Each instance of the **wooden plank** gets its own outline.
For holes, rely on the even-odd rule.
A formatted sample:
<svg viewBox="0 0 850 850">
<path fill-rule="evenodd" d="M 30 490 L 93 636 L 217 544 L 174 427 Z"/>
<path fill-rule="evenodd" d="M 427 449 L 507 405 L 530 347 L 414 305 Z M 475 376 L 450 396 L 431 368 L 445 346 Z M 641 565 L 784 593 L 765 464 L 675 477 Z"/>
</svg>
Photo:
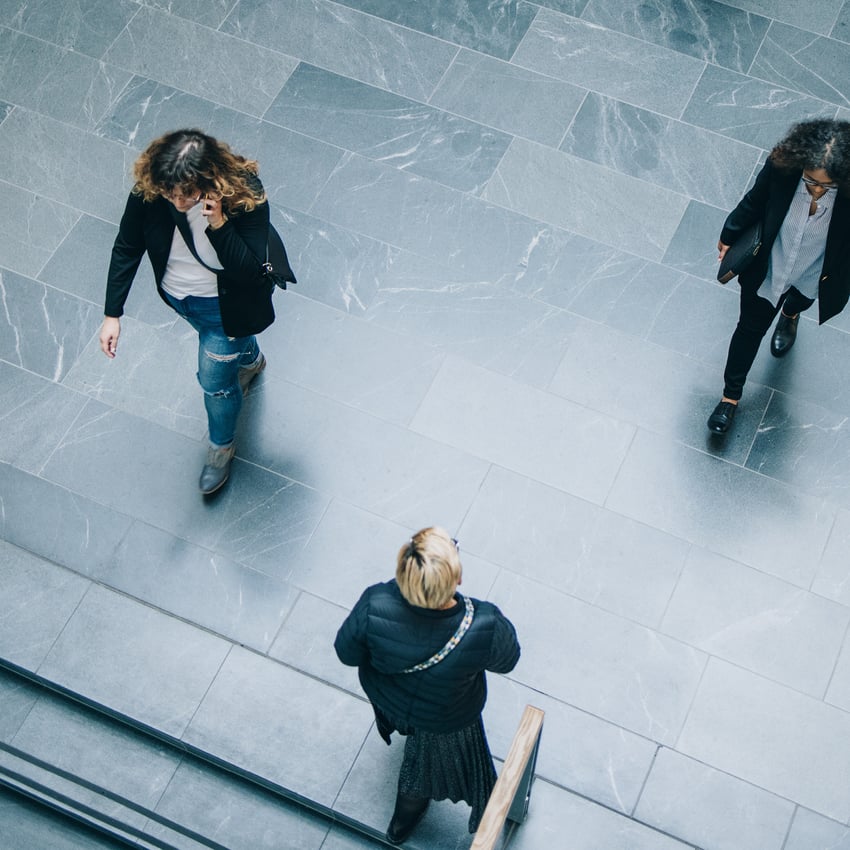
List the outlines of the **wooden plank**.
<svg viewBox="0 0 850 850">
<path fill-rule="evenodd" d="M 502 833 L 506 818 L 528 762 L 533 752 L 542 728 L 545 711 L 527 704 L 524 711 L 507 756 L 476 833 L 470 850 L 493 850 Z"/>
</svg>

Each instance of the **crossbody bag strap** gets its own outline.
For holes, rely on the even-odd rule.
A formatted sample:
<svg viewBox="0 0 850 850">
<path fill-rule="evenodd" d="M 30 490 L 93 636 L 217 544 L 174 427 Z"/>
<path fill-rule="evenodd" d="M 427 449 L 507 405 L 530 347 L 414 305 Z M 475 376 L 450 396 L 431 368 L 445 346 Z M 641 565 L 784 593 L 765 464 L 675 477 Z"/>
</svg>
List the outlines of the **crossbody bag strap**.
<svg viewBox="0 0 850 850">
<path fill-rule="evenodd" d="M 185 243 L 194 257 L 203 267 L 217 275 L 223 270 L 217 269 L 209 266 L 202 260 L 197 251 L 190 226 L 187 218 L 185 214 L 179 212 L 173 205 L 169 203 L 170 212 L 175 223 Z"/>
<path fill-rule="evenodd" d="M 472 623 L 474 614 L 474 606 L 471 598 L 463 596 L 465 607 L 465 614 L 458 628 L 443 648 L 425 661 L 401 671 L 404 674 L 423 671 L 437 664 L 441 661 L 457 646 L 464 635 L 468 630 Z"/>
</svg>

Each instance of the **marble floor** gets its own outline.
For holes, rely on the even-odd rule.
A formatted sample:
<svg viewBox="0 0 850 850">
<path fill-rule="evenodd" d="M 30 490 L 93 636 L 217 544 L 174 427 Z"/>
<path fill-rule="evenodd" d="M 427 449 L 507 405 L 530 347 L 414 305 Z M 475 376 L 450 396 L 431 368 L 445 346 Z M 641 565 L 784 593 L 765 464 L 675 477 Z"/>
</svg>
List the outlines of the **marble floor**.
<svg viewBox="0 0 850 850">
<path fill-rule="evenodd" d="M 545 780 L 515 847 L 556 846 L 536 836 L 570 834 L 578 850 L 691 847 L 713 850 L 847 850 L 850 846 L 850 375 L 850 310 L 822 327 L 806 316 L 794 351 L 780 362 L 761 351 L 734 428 L 724 439 L 709 435 L 704 422 L 719 397 L 725 350 L 737 313 L 737 287 L 714 281 L 719 228 L 776 140 L 797 120 L 813 116 L 850 118 L 850 0 L 704 0 L 4 0 L 0 5 L 0 423 L 0 536 L 6 541 L 114 590 L 357 695 L 356 679 L 336 664 L 329 642 L 364 586 L 391 577 L 396 549 L 414 528 L 441 523 L 460 539 L 468 592 L 497 602 L 518 627 L 524 657 L 510 677 L 492 677 L 488 717 L 503 716 L 532 701 L 548 711 L 539 767 Z M 270 364 L 244 405 L 232 478 L 220 495 L 204 501 L 195 486 L 205 450 L 205 415 L 194 376 L 195 340 L 158 299 L 146 263 L 132 289 L 117 359 L 108 362 L 97 345 L 106 267 L 137 154 L 155 135 L 181 126 L 199 126 L 256 159 L 300 283 L 276 297 L 277 321 L 260 339 Z M 640 840 L 601 837 L 616 831 L 639 826 Z M 576 810 L 549 797 L 565 789 Z"/>
</svg>

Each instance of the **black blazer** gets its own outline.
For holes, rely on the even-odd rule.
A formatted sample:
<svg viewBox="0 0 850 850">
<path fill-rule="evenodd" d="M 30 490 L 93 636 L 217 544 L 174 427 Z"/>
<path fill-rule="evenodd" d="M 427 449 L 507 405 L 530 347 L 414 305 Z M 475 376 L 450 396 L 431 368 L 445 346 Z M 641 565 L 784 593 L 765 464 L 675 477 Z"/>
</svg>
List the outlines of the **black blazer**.
<svg viewBox="0 0 850 850">
<path fill-rule="evenodd" d="M 273 285 L 264 278 L 260 266 L 265 260 L 269 223 L 269 205 L 264 201 L 249 212 L 236 211 L 228 214 L 228 219 L 217 231 L 207 228 L 206 233 L 224 269 L 217 274 L 219 304 L 224 332 L 230 336 L 241 337 L 259 333 L 271 324 L 275 317 L 272 302 Z M 141 195 L 130 193 L 113 248 L 109 269 L 104 312 L 106 316 L 119 317 L 123 315 L 123 307 L 142 257 L 146 251 L 152 266 L 159 294 L 166 301 L 161 285 L 165 272 L 176 224 L 185 215 L 178 212 L 171 203 L 161 197 L 147 203 Z M 291 269 L 286 269 L 293 280 Z"/>
<path fill-rule="evenodd" d="M 757 290 L 766 277 L 771 250 L 787 213 L 800 178 L 800 172 L 790 173 L 779 171 L 768 158 L 752 187 L 726 219 L 720 237 L 722 244 L 732 245 L 742 232 L 760 218 L 763 223 L 763 245 L 753 264 L 739 276 L 739 284 L 753 291 Z M 850 298 L 850 199 L 839 193 L 832 212 L 819 284 L 819 323 L 822 324 L 842 311 Z"/>
</svg>

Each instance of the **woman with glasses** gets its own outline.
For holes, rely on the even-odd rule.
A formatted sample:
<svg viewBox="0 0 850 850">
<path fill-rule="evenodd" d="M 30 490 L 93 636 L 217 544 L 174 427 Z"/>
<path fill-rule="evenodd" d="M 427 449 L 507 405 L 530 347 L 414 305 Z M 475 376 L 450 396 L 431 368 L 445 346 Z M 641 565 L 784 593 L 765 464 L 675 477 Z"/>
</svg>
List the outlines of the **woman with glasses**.
<svg viewBox="0 0 850 850">
<path fill-rule="evenodd" d="M 708 429 L 717 434 L 725 433 L 731 425 L 748 374 L 763 338 L 778 313 L 779 319 L 771 339 L 771 355 L 783 358 L 795 343 L 799 315 L 818 299 L 820 324 L 843 311 L 850 293 L 850 122 L 822 119 L 798 123 L 772 150 L 755 183 L 725 221 L 718 244 L 719 260 L 742 233 L 757 221 L 762 221 L 762 247 L 750 266 L 740 273 L 740 317 L 730 342 L 725 371 L 723 396 L 708 419 Z"/>
<path fill-rule="evenodd" d="M 461 565 L 457 543 L 442 528 L 432 527 L 417 532 L 398 552 L 395 580 L 371 586 L 363 594 L 335 636 L 335 649 L 342 663 L 358 667 L 360 681 L 373 706 L 378 731 L 388 745 L 393 730 L 407 736 L 395 807 L 387 832 L 388 842 L 399 845 L 409 836 L 424 815 L 431 800 L 466 801 L 471 807 L 468 830 L 475 832 L 497 777 L 480 716 L 486 700 L 485 670 L 506 674 L 515 667 L 521 653 L 514 628 L 494 604 L 460 595 L 457 590 L 461 582 Z"/>
<path fill-rule="evenodd" d="M 134 164 L 135 184 L 129 196 L 112 252 L 100 338 L 101 350 L 112 359 L 116 354 L 124 305 L 143 255 L 148 253 L 160 297 L 199 333 L 198 380 L 203 391 L 209 431 L 209 447 L 198 485 L 203 494 L 215 493 L 227 480 L 235 448 L 235 429 L 245 390 L 267 364 L 254 336 L 273 323 L 272 286 L 262 275 L 269 229 L 269 208 L 256 163 L 231 151 L 228 145 L 192 128 L 171 132 L 153 141 Z M 290 268 L 286 277 L 294 282 Z"/>
</svg>

